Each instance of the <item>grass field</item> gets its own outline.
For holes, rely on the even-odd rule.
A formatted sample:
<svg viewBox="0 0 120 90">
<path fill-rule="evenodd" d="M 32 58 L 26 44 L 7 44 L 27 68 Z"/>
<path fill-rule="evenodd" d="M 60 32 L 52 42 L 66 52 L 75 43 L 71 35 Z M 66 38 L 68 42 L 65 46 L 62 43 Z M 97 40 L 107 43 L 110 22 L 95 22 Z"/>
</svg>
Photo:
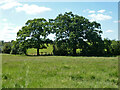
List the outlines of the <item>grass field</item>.
<svg viewBox="0 0 120 90">
<path fill-rule="evenodd" d="M 51 45 L 49 44 L 47 48 L 48 49 L 39 49 L 39 52 L 43 52 L 46 53 L 44 52 L 51 53 L 53 52 L 53 45 Z M 27 50 L 28 55 L 37 55 L 37 49 L 33 48 L 31 48 Z"/>
<path fill-rule="evenodd" d="M 3 57 L 2 66 L 3 73 L 2 76 L 2 87 L 5 88 L 50 88 L 117 88 L 118 84 L 118 58 L 116 57 L 80 57 L 60 56 L 29 56 L 11 55 L 3 54 L 2 59 Z"/>
<path fill-rule="evenodd" d="M 51 45 L 49 44 L 47 48 L 48 49 L 39 49 L 39 53 L 42 52 L 45 54 L 46 51 L 48 53 L 46 54 L 51 54 L 53 51 L 53 45 Z M 37 55 L 37 49 L 33 48 L 29 48 L 27 51 L 28 55 Z M 76 51 L 77 53 L 81 53 L 79 52 L 82 50 L 78 49 Z"/>
</svg>

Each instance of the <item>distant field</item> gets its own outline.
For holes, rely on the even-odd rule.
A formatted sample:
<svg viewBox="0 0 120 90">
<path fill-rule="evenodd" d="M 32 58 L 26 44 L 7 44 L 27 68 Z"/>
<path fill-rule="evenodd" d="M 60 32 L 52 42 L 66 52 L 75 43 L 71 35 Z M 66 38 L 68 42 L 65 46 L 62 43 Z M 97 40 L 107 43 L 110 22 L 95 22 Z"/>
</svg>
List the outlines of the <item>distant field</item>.
<svg viewBox="0 0 120 90">
<path fill-rule="evenodd" d="M 46 48 L 48 49 L 39 49 L 39 52 L 43 52 L 46 53 L 44 52 L 51 53 L 53 52 L 53 45 L 50 45 Z M 37 49 L 33 48 L 31 48 L 27 50 L 27 53 L 30 55 L 37 55 Z"/>
<path fill-rule="evenodd" d="M 50 45 L 45 49 L 40 49 L 39 52 L 43 52 L 45 54 L 46 51 L 49 55 L 49 53 L 53 53 L 53 45 L 48 44 Z M 28 55 L 37 55 L 37 49 L 33 48 L 31 48 L 27 50 Z M 76 52 L 79 53 L 80 53 L 80 49 L 77 49 Z"/>
<path fill-rule="evenodd" d="M 3 65 L 2 68 L 3 72 L 2 77 L 3 82 L 2 87 L 5 88 L 50 88 L 117 88 L 118 84 L 118 58 L 116 57 L 80 57 L 60 56 L 31 56 L 9 55 L 5 54 L 1 57 L 3 58 L 2 65 Z"/>
</svg>

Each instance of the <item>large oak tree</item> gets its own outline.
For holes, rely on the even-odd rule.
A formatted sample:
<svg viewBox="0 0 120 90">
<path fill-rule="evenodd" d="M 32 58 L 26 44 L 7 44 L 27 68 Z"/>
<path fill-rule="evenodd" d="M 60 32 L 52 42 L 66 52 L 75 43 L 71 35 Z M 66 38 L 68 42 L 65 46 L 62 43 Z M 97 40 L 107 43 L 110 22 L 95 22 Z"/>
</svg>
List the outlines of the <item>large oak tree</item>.
<svg viewBox="0 0 120 90">
<path fill-rule="evenodd" d="M 73 51 L 73 55 L 76 55 L 76 49 L 80 48 L 81 49 L 85 49 L 86 46 L 87 48 L 89 44 L 93 45 L 91 46 L 100 45 L 99 42 L 102 42 L 101 33 L 102 33 L 101 29 L 101 25 L 98 23 L 94 21 L 95 22 L 90 22 L 89 20 L 82 16 L 76 15 L 75 15 L 71 12 L 65 12 L 65 14 L 59 14 L 56 18 L 52 20 L 51 18 L 50 22 L 54 25 L 52 25 L 52 29 L 56 35 L 56 42 L 62 41 L 66 41 L 64 42 L 68 43 L 68 47 Z"/>
<path fill-rule="evenodd" d="M 39 49 L 46 48 L 45 44 L 49 44 L 47 43 L 52 42 L 48 39 L 45 38 L 49 35 L 47 34 L 50 34 L 50 30 L 48 26 L 49 25 L 47 21 L 43 18 L 39 18 L 41 19 L 37 19 L 29 20 L 27 21 L 25 26 L 22 27 L 22 29 L 18 31 L 17 36 L 17 43 L 18 41 L 20 45 L 21 43 L 22 48 L 26 49 L 29 48 L 36 48 L 37 50 L 37 55 L 39 55 Z"/>
</svg>

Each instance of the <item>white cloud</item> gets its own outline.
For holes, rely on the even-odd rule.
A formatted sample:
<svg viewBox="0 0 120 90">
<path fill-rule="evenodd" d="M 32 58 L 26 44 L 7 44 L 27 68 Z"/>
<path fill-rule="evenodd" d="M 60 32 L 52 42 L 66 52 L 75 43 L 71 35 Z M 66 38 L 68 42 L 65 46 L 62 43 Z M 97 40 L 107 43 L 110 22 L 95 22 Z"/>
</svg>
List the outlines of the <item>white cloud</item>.
<svg viewBox="0 0 120 90">
<path fill-rule="evenodd" d="M 16 2 L 6 2 L 0 6 L 0 10 L 1 9 L 5 10 L 10 9 L 17 6 L 21 6 L 23 4 Z"/>
<path fill-rule="evenodd" d="M 16 10 L 18 12 L 24 11 L 25 13 L 33 15 L 39 13 L 41 13 L 47 11 L 51 11 L 51 8 L 44 7 L 40 7 L 36 5 L 31 5 L 25 4 L 21 7 L 17 7 Z"/>
<path fill-rule="evenodd" d="M 91 21 L 100 21 L 112 19 L 112 17 L 108 15 L 98 14 L 92 14 L 87 16 L 91 17 Z"/>
<path fill-rule="evenodd" d="M 92 10 L 87 13 L 94 13 L 96 12 Z"/>
<path fill-rule="evenodd" d="M 0 40 L 11 41 L 11 40 L 15 40 L 17 35 L 17 33 L 19 30 L 20 28 L 21 30 L 21 26 L 15 26 L 14 24 L 8 23 L 2 23 L 1 25 L 3 26 L 0 26 L 0 32 L 3 32 L 1 33 L 0 34 Z"/>
<path fill-rule="evenodd" d="M 0 32 L 3 32 L 1 33 L 0 34 L 0 40 L 8 41 L 15 40 L 17 35 L 17 32 L 20 31 L 18 30 L 22 28 L 22 26 L 16 26 L 15 24 L 9 23 L 0 23 L 1 27 L 0 25 Z M 51 34 L 46 37 L 52 40 L 55 40 L 55 34 Z"/>
<path fill-rule="evenodd" d="M 24 4 L 20 4 L 22 3 L 17 2 L 14 0 L 6 0 L 1 2 L 0 3 L 0 9 L 7 10 L 15 7 L 15 10 L 18 12 L 24 11 L 25 13 L 30 14 L 34 14 L 41 13 L 47 11 L 51 11 L 51 8 L 44 7 L 40 7 L 36 5 L 32 4 L 33 5 Z"/>
<path fill-rule="evenodd" d="M 89 10 L 90 9 L 87 9 L 83 10 L 83 12 L 88 12 Z"/>
<path fill-rule="evenodd" d="M 115 23 L 120 23 L 120 19 L 119 21 L 112 21 Z"/>
<path fill-rule="evenodd" d="M 103 13 L 107 10 L 100 10 L 96 12 Z"/>
<path fill-rule="evenodd" d="M 4 22 L 6 22 L 8 20 L 5 18 L 1 20 Z"/>
<path fill-rule="evenodd" d="M 15 2 L 15 0 L 1 0 L 0 3 L 1 4 L 3 4 L 11 2 Z"/>
<path fill-rule="evenodd" d="M 113 30 L 108 30 L 105 32 L 109 33 L 113 32 Z"/>
</svg>

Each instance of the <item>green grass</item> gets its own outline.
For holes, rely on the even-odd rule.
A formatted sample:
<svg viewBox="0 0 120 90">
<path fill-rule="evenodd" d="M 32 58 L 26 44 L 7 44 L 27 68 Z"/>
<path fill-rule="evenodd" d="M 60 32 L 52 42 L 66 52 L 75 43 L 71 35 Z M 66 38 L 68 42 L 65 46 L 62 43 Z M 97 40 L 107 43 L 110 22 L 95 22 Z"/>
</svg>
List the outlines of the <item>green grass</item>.
<svg viewBox="0 0 120 90">
<path fill-rule="evenodd" d="M 3 58 L 2 65 L 3 74 L 2 75 L 2 81 L 3 79 L 2 86 L 4 88 L 49 88 L 117 88 L 118 84 L 118 58 L 116 57 L 80 57 L 60 56 L 31 56 L 9 55 L 5 54 L 1 57 Z"/>
<path fill-rule="evenodd" d="M 53 52 L 53 45 L 48 44 L 50 45 L 46 48 L 48 49 L 40 49 L 39 52 L 43 52 L 46 53 L 44 52 L 51 53 Z M 28 54 L 31 55 L 37 55 L 37 49 L 33 48 L 31 48 L 27 50 Z"/>
<path fill-rule="evenodd" d="M 50 53 L 54 52 L 53 51 L 53 45 L 48 44 L 50 45 L 45 49 L 40 49 L 39 52 L 44 52 L 45 55 L 45 52 Z M 27 51 L 28 55 L 37 55 L 37 49 L 33 48 L 29 48 Z M 77 49 L 76 52 L 79 53 L 80 53 L 81 49 Z"/>
</svg>

